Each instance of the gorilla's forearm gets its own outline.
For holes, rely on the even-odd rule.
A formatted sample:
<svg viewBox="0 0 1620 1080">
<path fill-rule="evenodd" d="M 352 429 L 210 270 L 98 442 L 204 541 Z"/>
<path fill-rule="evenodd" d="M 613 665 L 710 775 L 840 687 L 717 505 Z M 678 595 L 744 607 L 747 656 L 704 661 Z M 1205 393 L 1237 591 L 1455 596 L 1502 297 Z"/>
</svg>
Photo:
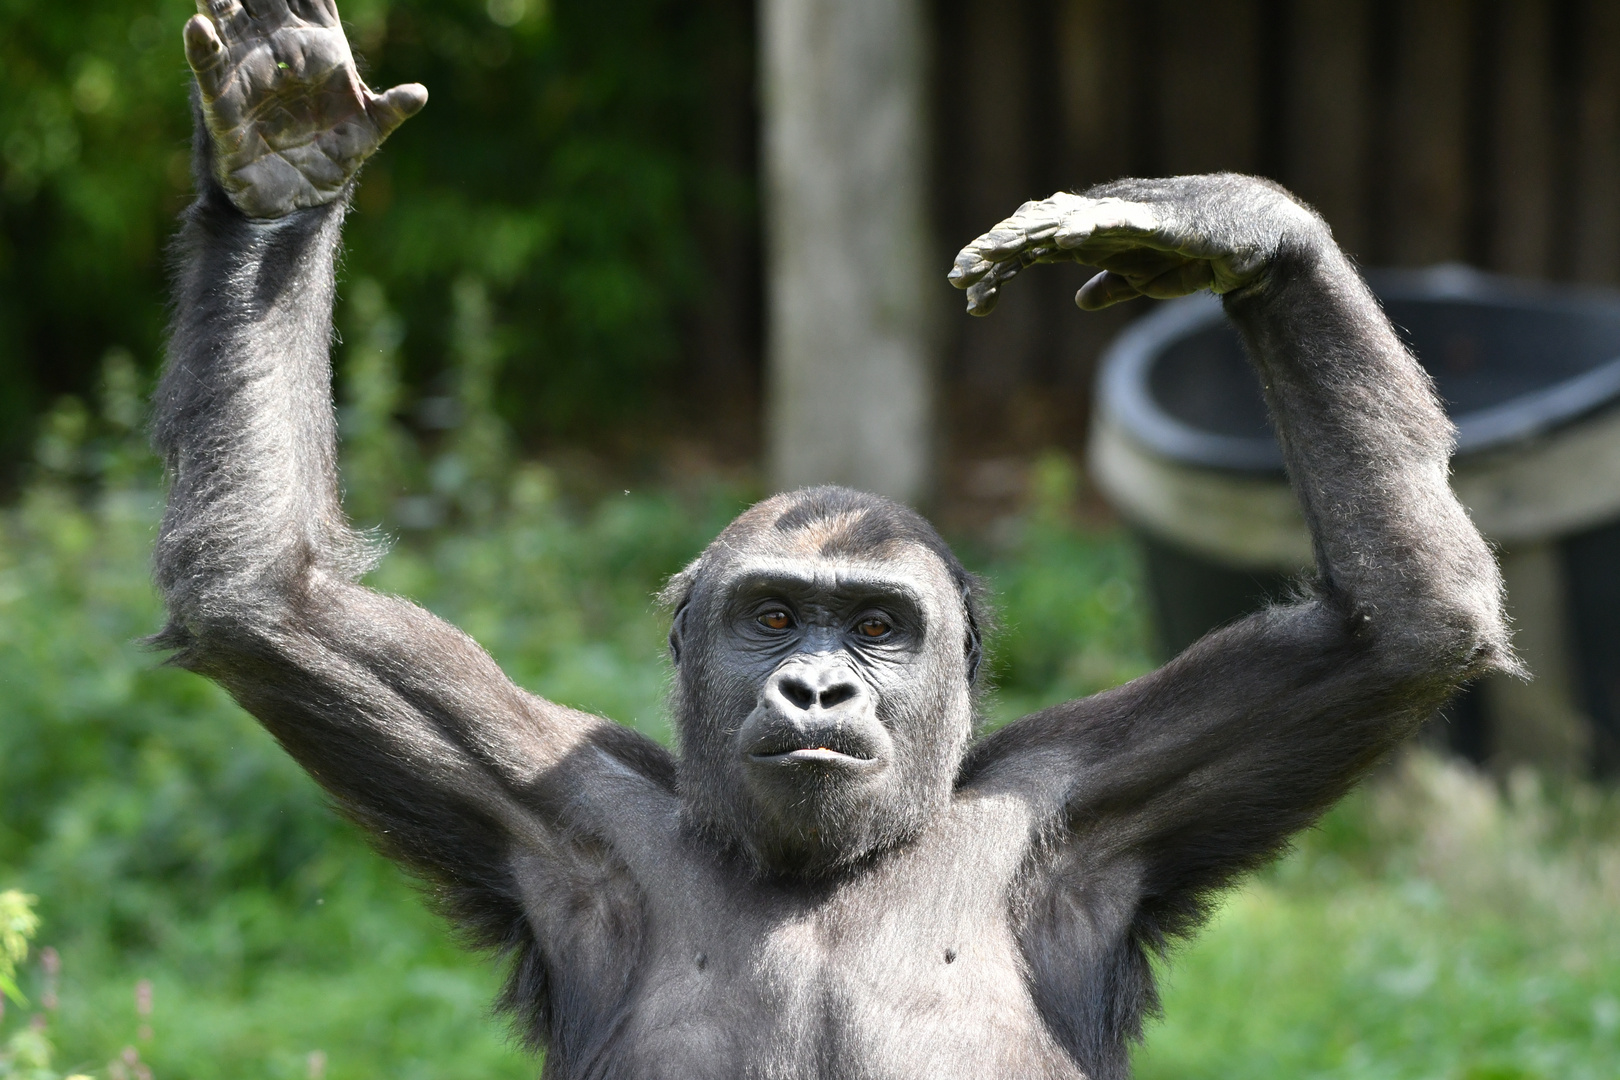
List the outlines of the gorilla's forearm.
<svg viewBox="0 0 1620 1080">
<path fill-rule="evenodd" d="M 1243 334 L 1258 369 L 1288 469 L 1314 540 L 1321 594 L 1348 619 L 1347 631 L 1457 678 L 1513 663 L 1502 606 L 1500 576 L 1488 547 L 1451 491 L 1447 479 L 1453 432 L 1426 374 L 1407 351 L 1364 282 L 1329 236 L 1303 230 L 1284 240 L 1261 280 L 1224 297 L 1228 314 Z"/>
<path fill-rule="evenodd" d="M 156 554 L 157 579 L 170 609 L 169 641 L 181 646 L 212 622 L 234 619 L 255 606 L 269 616 L 312 570 L 352 581 L 369 563 L 366 545 L 348 528 L 339 503 L 329 353 L 335 258 L 347 200 L 263 222 L 245 217 L 202 169 L 201 193 L 186 213 L 175 247 L 177 270 L 168 366 L 155 399 L 154 440 L 169 466 L 172 488 Z"/>
</svg>

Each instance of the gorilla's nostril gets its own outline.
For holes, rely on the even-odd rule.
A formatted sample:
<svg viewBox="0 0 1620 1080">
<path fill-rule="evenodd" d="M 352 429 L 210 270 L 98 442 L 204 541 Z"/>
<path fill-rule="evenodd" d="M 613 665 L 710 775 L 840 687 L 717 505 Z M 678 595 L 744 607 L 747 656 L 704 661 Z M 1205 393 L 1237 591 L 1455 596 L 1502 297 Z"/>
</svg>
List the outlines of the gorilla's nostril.
<svg viewBox="0 0 1620 1080">
<path fill-rule="evenodd" d="M 813 690 L 805 683 L 793 678 L 785 678 L 778 684 L 782 695 L 791 703 L 801 709 L 808 710 L 815 704 L 817 696 Z"/>
<path fill-rule="evenodd" d="M 819 703 L 823 709 L 830 709 L 855 697 L 857 693 L 857 687 L 851 683 L 840 683 L 826 689 L 819 694 Z"/>
</svg>

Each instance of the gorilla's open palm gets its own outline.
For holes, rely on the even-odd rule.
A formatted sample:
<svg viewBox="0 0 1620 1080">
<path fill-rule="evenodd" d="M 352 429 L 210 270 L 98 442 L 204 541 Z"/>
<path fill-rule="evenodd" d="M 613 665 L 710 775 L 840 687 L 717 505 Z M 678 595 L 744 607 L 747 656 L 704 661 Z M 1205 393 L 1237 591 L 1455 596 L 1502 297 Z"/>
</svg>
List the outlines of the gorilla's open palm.
<svg viewBox="0 0 1620 1080">
<path fill-rule="evenodd" d="M 155 560 L 177 662 L 221 682 L 392 855 L 424 877 L 465 931 L 511 958 L 506 1006 L 556 1078 L 1120 1079 L 1155 998 L 1152 954 L 1197 927 L 1215 891 L 1272 856 L 1471 675 L 1511 663 L 1493 558 L 1446 485 L 1450 429 L 1427 380 L 1318 216 L 1273 184 L 1233 175 L 1126 181 L 1029 204 L 965 249 L 951 275 L 982 314 L 1016 272 L 1043 261 L 1078 259 L 1105 271 L 1080 292 L 1081 307 L 1213 288 L 1248 342 L 1319 557 L 1310 593 L 1213 633 L 1158 671 L 1101 695 L 1060 705 L 976 737 L 982 591 L 925 519 L 891 501 L 831 486 L 778 495 L 744 513 L 667 588 L 679 756 L 608 720 L 561 707 L 519 689 L 469 637 L 417 607 L 359 584 L 374 554 L 340 506 L 329 363 L 335 254 L 355 169 L 426 96 L 416 85 L 375 96 L 361 84 L 329 0 L 215 0 L 184 34 L 201 93 L 199 191 L 181 230 L 174 328 L 154 425 L 173 483 Z"/>
<path fill-rule="evenodd" d="M 383 139 L 425 104 L 428 92 L 418 84 L 406 84 L 376 95 L 361 80 L 332 0 L 198 0 L 199 13 L 185 27 L 186 56 L 195 75 L 206 125 L 212 138 L 213 176 L 249 217 L 268 218 L 333 201 Z"/>
</svg>

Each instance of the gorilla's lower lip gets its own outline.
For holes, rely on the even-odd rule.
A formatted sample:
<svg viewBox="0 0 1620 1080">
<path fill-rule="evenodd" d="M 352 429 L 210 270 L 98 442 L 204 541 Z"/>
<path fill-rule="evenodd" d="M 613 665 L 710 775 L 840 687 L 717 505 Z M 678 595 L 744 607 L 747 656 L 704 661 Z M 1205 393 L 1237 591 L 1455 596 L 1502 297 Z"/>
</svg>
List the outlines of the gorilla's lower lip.
<svg viewBox="0 0 1620 1080">
<path fill-rule="evenodd" d="M 780 752 L 763 754 L 757 753 L 748 755 L 753 760 L 763 764 L 786 765 L 827 765 L 845 767 L 864 767 L 877 764 L 876 759 L 852 755 L 823 746 L 792 749 Z"/>
</svg>

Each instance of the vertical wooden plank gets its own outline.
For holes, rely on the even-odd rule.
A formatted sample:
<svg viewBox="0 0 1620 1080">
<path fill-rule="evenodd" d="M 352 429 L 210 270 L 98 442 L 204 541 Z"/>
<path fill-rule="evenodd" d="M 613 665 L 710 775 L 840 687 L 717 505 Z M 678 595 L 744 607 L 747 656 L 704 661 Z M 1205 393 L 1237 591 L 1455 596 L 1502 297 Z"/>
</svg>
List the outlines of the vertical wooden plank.
<svg viewBox="0 0 1620 1080">
<path fill-rule="evenodd" d="M 1130 168 L 1130 141 L 1128 128 L 1133 88 L 1128 68 L 1130 59 L 1128 13 L 1120 0 L 1062 0 L 1055 11 L 1063 148 L 1061 158 L 1066 184 L 1077 189 L 1126 175 Z"/>
<path fill-rule="evenodd" d="M 1574 232 L 1571 256 L 1577 280 L 1620 284 L 1620 5 L 1611 0 L 1583 0 L 1578 19 L 1580 38 L 1579 82 L 1574 153 Z"/>
<path fill-rule="evenodd" d="M 1228 0 L 1219 4 L 1193 4 L 1156 0 L 1153 15 L 1161 48 L 1156 60 L 1160 88 L 1160 161 L 1167 174 L 1197 173 L 1227 170 L 1253 172 L 1259 168 L 1261 119 L 1260 84 L 1260 6 L 1257 0 Z"/>
<path fill-rule="evenodd" d="M 1381 220 L 1375 223 L 1383 252 L 1396 264 L 1421 265 L 1466 257 L 1470 190 L 1468 170 L 1468 98 L 1474 6 L 1466 0 L 1400 0 L 1394 13 L 1395 67 L 1387 160 L 1388 178 Z"/>
<path fill-rule="evenodd" d="M 964 13 L 964 38 L 967 67 L 972 73 L 959 116 L 967 137 L 965 166 L 970 183 L 966 202 L 975 226 L 987 227 L 1027 196 L 1033 133 L 1027 125 L 1031 110 L 1025 67 L 1029 60 L 1025 52 L 1027 4 L 1016 2 L 1003 5 L 968 4 Z"/>
<path fill-rule="evenodd" d="M 1054 13 L 1055 47 L 1058 67 L 1064 186 L 1076 190 L 1132 173 L 1133 125 L 1141 122 L 1131 0 L 1061 0 Z M 1091 386 L 1099 353 L 1137 312 L 1135 305 L 1081 316 L 1068 303 L 1086 274 L 1058 271 L 1048 273 L 1053 344 L 1052 392 L 1059 418 L 1054 437 L 1077 452 L 1083 447 L 1091 400 Z"/>
<path fill-rule="evenodd" d="M 1284 182 L 1321 212 L 1332 227 L 1340 244 L 1353 253 L 1365 253 L 1368 241 L 1366 178 L 1372 93 L 1369 55 L 1370 15 L 1367 0 L 1298 0 L 1292 13 L 1286 75 L 1285 147 L 1286 153 Z"/>
<path fill-rule="evenodd" d="M 1031 129 L 1032 106 L 1027 68 L 1028 5 L 1021 1 L 999 5 L 971 3 L 959 9 L 961 49 L 958 62 L 973 74 L 966 82 L 966 93 L 954 103 L 962 141 L 956 167 L 961 170 L 963 219 L 951 251 L 1011 212 L 1024 200 L 1039 195 L 1029 187 L 1034 139 L 1040 135 Z M 958 315 L 959 350 L 958 362 L 961 381 L 972 388 L 1006 394 L 1029 379 L 1037 367 L 1039 316 L 1036 289 L 1009 288 L 993 319 L 963 321 Z"/>
<path fill-rule="evenodd" d="M 1490 267 L 1505 273 L 1540 277 L 1548 272 L 1553 231 L 1554 197 L 1554 138 L 1551 77 L 1551 4 L 1546 0 L 1514 0 L 1501 5 L 1492 68 L 1496 81 L 1490 151 L 1491 191 L 1487 250 Z"/>
<path fill-rule="evenodd" d="M 712 47 L 704 77 L 708 124 L 703 162 L 719 179 L 708 184 L 694 213 L 698 216 L 707 289 L 693 321 L 691 347 L 695 379 L 682 380 L 681 391 L 702 407 L 706 427 L 720 453 L 751 457 L 758 451 L 760 434 L 761 274 L 758 223 L 744 179 L 756 174 L 758 117 L 755 93 L 755 0 L 708 0 L 700 11 L 711 32 Z"/>
</svg>

